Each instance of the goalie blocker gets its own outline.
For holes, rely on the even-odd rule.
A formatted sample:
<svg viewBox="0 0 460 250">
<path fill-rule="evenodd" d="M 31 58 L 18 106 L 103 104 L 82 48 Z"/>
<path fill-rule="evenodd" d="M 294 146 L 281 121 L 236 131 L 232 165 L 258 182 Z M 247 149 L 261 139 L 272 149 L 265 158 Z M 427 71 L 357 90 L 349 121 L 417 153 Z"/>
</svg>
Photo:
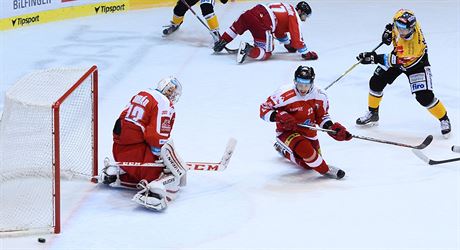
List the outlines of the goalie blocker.
<svg viewBox="0 0 460 250">
<path fill-rule="evenodd" d="M 175 150 L 173 142 L 171 140 L 164 144 L 160 153 L 161 159 L 153 163 L 123 162 L 116 162 L 112 165 L 106 157 L 104 164 L 105 166 L 100 177 L 98 177 L 99 181 L 112 187 L 122 187 L 131 188 L 135 185 L 140 191 L 133 196 L 133 201 L 149 209 L 159 211 L 165 209 L 170 201 L 174 200 L 181 187 L 186 185 L 186 174 L 189 169 L 205 171 L 220 171 L 225 170 L 233 153 L 236 143 L 236 139 L 230 139 L 227 146 L 221 161 L 217 163 L 205 162 L 191 162 L 185 163 Z M 163 173 L 155 180 L 149 182 L 145 180 L 141 180 L 136 186 L 134 183 L 128 183 L 121 181 L 120 175 L 126 174 L 121 167 L 135 167 L 139 168 L 146 167 L 164 168 Z"/>
</svg>

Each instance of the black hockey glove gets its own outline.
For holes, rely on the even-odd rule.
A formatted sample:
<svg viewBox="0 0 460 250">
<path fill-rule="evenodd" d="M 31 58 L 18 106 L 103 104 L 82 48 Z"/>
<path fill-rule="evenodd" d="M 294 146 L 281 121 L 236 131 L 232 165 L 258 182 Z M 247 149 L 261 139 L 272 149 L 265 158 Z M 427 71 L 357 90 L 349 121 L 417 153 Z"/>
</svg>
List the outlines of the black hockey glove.
<svg viewBox="0 0 460 250">
<path fill-rule="evenodd" d="M 390 23 L 385 26 L 385 29 L 382 35 L 382 43 L 387 44 L 385 45 L 390 45 L 392 41 L 392 34 L 393 24 Z"/>
<path fill-rule="evenodd" d="M 214 44 L 213 50 L 216 52 L 220 52 L 224 49 L 227 44 L 227 42 L 221 39 L 222 40 L 220 40 Z"/>
<path fill-rule="evenodd" d="M 362 52 L 355 58 L 362 64 L 371 64 L 375 63 L 375 59 L 377 56 L 376 52 Z"/>
<path fill-rule="evenodd" d="M 228 1 L 229 0 L 220 0 L 222 4 L 226 4 Z"/>
</svg>

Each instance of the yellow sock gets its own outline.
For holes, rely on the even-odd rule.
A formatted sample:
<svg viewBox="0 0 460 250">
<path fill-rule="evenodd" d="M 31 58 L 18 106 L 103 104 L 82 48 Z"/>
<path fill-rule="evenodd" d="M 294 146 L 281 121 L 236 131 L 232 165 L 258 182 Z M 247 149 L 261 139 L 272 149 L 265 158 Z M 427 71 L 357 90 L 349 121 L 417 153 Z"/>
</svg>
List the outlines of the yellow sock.
<svg viewBox="0 0 460 250">
<path fill-rule="evenodd" d="M 172 23 L 175 25 L 180 25 L 183 21 L 184 17 L 183 16 L 179 16 L 173 15 L 173 18 Z"/>
<path fill-rule="evenodd" d="M 370 94 L 368 96 L 368 106 L 371 108 L 376 109 L 378 108 L 382 98 L 382 96 L 378 97 Z"/>
<path fill-rule="evenodd" d="M 206 19 L 207 22 L 210 29 L 211 30 L 215 30 L 219 29 L 219 25 L 218 20 L 216 15 L 212 15 L 211 17 Z"/>
<path fill-rule="evenodd" d="M 438 103 L 432 107 L 427 110 L 432 114 L 432 115 L 438 119 L 440 119 L 445 116 L 447 112 L 444 106 L 441 101 L 438 101 Z"/>
</svg>

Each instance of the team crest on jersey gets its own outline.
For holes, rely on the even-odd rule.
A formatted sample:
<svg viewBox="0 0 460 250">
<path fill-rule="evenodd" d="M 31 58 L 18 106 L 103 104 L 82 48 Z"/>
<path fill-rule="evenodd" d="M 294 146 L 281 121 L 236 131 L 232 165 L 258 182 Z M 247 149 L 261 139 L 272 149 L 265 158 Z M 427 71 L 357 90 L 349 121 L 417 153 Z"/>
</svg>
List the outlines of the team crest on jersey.
<svg viewBox="0 0 460 250">
<path fill-rule="evenodd" d="M 168 133 L 170 132 L 172 128 L 171 127 L 171 121 L 169 117 L 162 117 L 161 120 L 160 133 Z"/>
<path fill-rule="evenodd" d="M 311 125 L 312 124 L 310 119 L 308 119 L 304 121 L 303 124 L 306 125 Z"/>
</svg>

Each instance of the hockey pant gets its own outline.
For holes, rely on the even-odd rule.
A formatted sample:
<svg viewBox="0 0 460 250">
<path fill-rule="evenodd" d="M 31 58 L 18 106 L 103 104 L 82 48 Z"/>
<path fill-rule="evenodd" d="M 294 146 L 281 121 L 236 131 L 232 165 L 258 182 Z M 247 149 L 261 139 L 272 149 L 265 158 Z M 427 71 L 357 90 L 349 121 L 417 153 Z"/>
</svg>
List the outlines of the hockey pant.
<svg viewBox="0 0 460 250">
<path fill-rule="evenodd" d="M 254 41 L 254 47 L 249 51 L 248 56 L 257 60 L 265 60 L 271 57 L 274 46 L 273 42 L 274 38 L 272 32 L 272 21 L 269 14 L 264 6 L 260 5 L 256 6 L 240 15 L 240 17 L 222 34 L 222 39 L 229 43 L 238 35 L 241 35 L 245 32 L 249 30 L 253 37 Z"/>
<path fill-rule="evenodd" d="M 200 2 L 200 7 L 202 15 L 206 20 L 210 29 L 212 30 L 216 30 L 220 27 L 216 16 L 214 12 L 214 8 L 215 0 L 184 0 L 190 6 L 192 6 L 199 2 Z M 176 25 L 180 25 L 183 21 L 185 13 L 188 11 L 188 7 L 180 0 L 178 0 L 173 10 L 173 18 L 172 22 Z"/>
<path fill-rule="evenodd" d="M 277 137 L 277 141 L 283 148 L 283 153 L 284 157 L 302 167 L 306 169 L 312 169 L 322 174 L 326 174 L 330 168 L 328 166 L 321 156 L 319 142 L 317 138 L 308 138 L 298 133 L 294 132 L 284 132 Z"/>
<path fill-rule="evenodd" d="M 113 139 L 114 141 L 112 151 L 115 161 L 120 162 L 131 162 L 152 163 L 159 159 L 158 157 L 152 154 L 150 147 L 143 139 L 143 134 L 139 127 L 129 122 L 122 120 L 118 120 L 113 132 Z M 130 187 L 134 187 L 142 180 L 151 181 L 156 179 L 161 175 L 163 168 L 142 167 L 132 166 L 130 167 L 120 167 L 127 173 L 119 176 L 122 184 Z M 118 123 L 118 129 L 116 128 Z"/>
<path fill-rule="evenodd" d="M 447 115 L 447 112 L 444 106 L 440 100 L 436 98 L 433 92 L 431 68 L 426 57 L 416 65 L 404 71 L 397 67 L 393 67 L 385 68 L 381 66 L 378 66 L 375 71 L 369 82 L 369 87 L 370 87 L 368 99 L 369 110 L 373 111 L 378 109 L 383 95 L 383 91 L 386 85 L 391 85 L 395 80 L 399 76 L 403 73 L 407 76 L 411 90 L 411 93 L 415 95 L 417 102 L 428 110 L 432 115 L 438 119 L 440 119 Z"/>
</svg>

